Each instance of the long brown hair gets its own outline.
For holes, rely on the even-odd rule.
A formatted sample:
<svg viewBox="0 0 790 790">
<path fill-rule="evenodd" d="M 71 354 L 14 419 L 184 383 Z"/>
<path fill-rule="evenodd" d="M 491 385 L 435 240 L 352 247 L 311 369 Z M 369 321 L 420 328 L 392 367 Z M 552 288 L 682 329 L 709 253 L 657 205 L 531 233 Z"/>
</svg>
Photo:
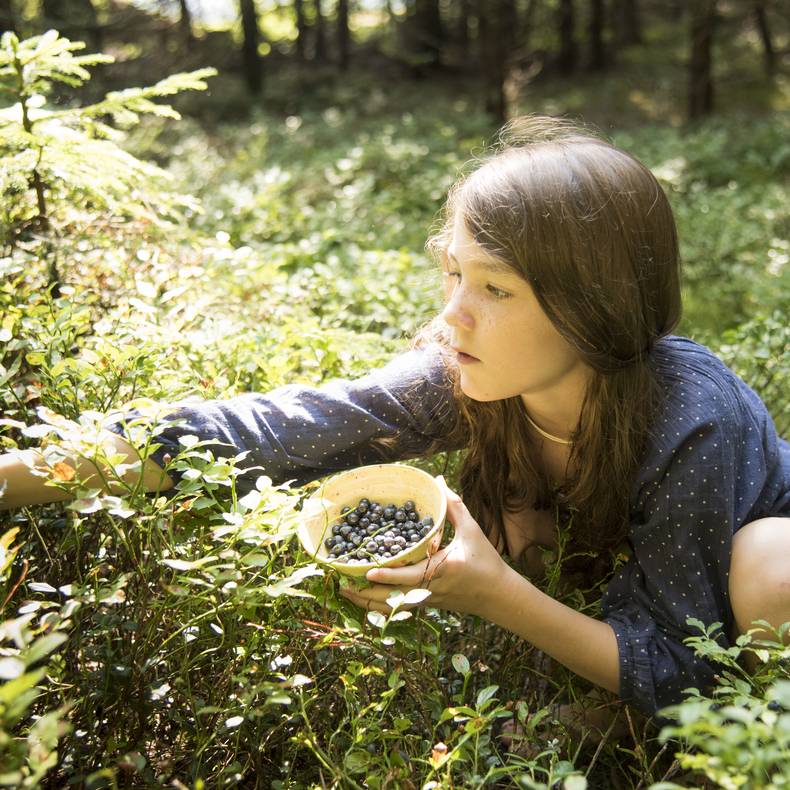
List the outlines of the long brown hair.
<svg viewBox="0 0 790 790">
<path fill-rule="evenodd" d="M 678 243 L 674 219 L 665 194 L 652 173 L 636 159 L 585 128 L 562 119 L 531 116 L 510 121 L 479 166 L 452 187 L 443 211 L 441 228 L 428 240 L 426 247 L 441 263 L 451 238 L 454 219 L 459 211 L 471 235 L 487 252 L 503 260 L 530 284 L 541 306 L 555 327 L 593 370 L 572 442 L 569 468 L 576 471 L 561 489 L 553 489 L 538 462 L 520 396 L 492 402 L 471 401 L 460 389 L 446 323 L 438 316 L 413 338 L 413 347 L 436 341 L 447 351 L 444 357 L 458 409 L 458 431 L 466 436 L 467 451 L 461 471 L 460 488 L 466 504 L 494 545 L 506 546 L 503 511 L 556 506 L 574 514 L 571 547 L 596 552 L 616 547 L 627 536 L 631 487 L 663 394 L 650 363 L 654 344 L 677 325 L 681 310 Z"/>
</svg>

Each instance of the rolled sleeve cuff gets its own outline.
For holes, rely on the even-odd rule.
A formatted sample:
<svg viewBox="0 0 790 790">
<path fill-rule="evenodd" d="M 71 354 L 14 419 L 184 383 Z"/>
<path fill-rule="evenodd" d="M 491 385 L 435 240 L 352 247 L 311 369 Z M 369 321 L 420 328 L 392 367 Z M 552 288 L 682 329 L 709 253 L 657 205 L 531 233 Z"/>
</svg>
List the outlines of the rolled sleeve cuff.
<svg viewBox="0 0 790 790">
<path fill-rule="evenodd" d="M 612 628 L 615 634 L 619 653 L 619 697 L 648 715 L 654 715 L 657 707 L 653 689 L 651 658 L 649 650 L 650 628 L 636 628 L 621 619 L 609 617 L 604 619 Z"/>
</svg>

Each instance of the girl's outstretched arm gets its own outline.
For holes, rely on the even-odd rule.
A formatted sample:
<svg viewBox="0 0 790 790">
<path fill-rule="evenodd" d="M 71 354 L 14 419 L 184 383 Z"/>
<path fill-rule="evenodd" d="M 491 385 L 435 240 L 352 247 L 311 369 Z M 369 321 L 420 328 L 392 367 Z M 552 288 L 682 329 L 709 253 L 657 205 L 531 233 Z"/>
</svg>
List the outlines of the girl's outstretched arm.
<svg viewBox="0 0 790 790">
<path fill-rule="evenodd" d="M 0 455 L 0 510 L 66 500 L 70 497 L 67 492 L 55 486 L 46 484 L 50 479 L 49 468 L 38 450 L 33 449 Z M 66 464 L 75 470 L 76 476 L 84 486 L 114 491 L 113 483 L 105 484 L 107 476 L 95 463 L 74 453 L 67 453 Z M 142 468 L 143 485 L 146 491 L 166 490 L 173 486 L 173 480 L 149 457 Z M 135 448 L 122 437 L 106 430 L 103 435 L 108 454 L 123 456 L 122 464 L 134 464 L 140 457 Z M 134 486 L 138 481 L 141 473 L 139 469 L 128 469 L 122 476 L 124 483 Z"/>
</svg>

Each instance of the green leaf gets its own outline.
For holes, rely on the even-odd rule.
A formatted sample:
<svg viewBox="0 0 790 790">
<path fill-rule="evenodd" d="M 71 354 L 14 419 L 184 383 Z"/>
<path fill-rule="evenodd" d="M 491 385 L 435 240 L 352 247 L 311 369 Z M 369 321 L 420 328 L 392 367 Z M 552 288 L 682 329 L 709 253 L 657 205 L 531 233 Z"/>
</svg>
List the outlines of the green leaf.
<svg viewBox="0 0 790 790">
<path fill-rule="evenodd" d="M 183 571 L 193 570 L 201 567 L 211 562 L 218 560 L 218 557 L 211 555 L 210 556 L 206 556 L 193 561 L 188 561 L 177 559 L 165 559 L 161 560 L 161 563 L 176 570 Z"/>
<path fill-rule="evenodd" d="M 770 700 L 776 700 L 786 709 L 790 710 L 790 680 L 778 680 L 769 687 L 766 692 L 766 698 Z"/>
<path fill-rule="evenodd" d="M 30 647 L 25 651 L 24 658 L 28 667 L 44 658 L 62 644 L 67 641 L 68 636 L 61 632 L 54 632 L 36 639 Z"/>
<path fill-rule="evenodd" d="M 32 688 L 46 675 L 46 669 L 38 669 L 20 676 L 0 686 L 0 703 L 8 704 L 25 691 Z"/>
<path fill-rule="evenodd" d="M 0 659 L 0 680 L 12 680 L 21 676 L 24 672 L 26 667 L 25 662 L 16 657 L 5 657 Z"/>
<path fill-rule="evenodd" d="M 455 654 L 452 658 L 452 665 L 456 671 L 465 676 L 470 673 L 470 665 L 468 660 L 463 654 Z"/>
<path fill-rule="evenodd" d="M 369 764 L 371 756 L 369 753 L 363 750 L 356 749 L 349 752 L 345 755 L 344 762 L 345 769 L 352 773 L 360 773 L 364 772 Z"/>
<path fill-rule="evenodd" d="M 405 600 L 405 594 L 399 591 L 394 591 L 387 597 L 386 602 L 388 606 L 392 609 L 396 609 L 402 605 Z"/>
<path fill-rule="evenodd" d="M 66 507 L 69 509 L 84 514 L 89 514 L 103 510 L 103 503 L 98 495 L 96 496 L 81 498 L 75 500 Z"/>
<path fill-rule="evenodd" d="M 387 619 L 385 615 L 379 612 L 375 611 L 371 611 L 367 613 L 367 620 L 373 625 L 379 628 L 384 628 L 387 623 Z"/>
<path fill-rule="evenodd" d="M 305 591 L 296 589 L 296 585 L 301 583 L 304 579 L 313 576 L 321 576 L 324 572 L 314 562 L 295 570 L 292 574 L 279 580 L 273 584 L 264 586 L 262 589 L 268 595 L 272 597 L 278 597 L 282 595 L 310 598 L 315 597 Z"/>
<path fill-rule="evenodd" d="M 479 711 L 483 711 L 499 689 L 499 685 L 489 685 L 479 692 L 476 699 L 476 706 Z"/>
<path fill-rule="evenodd" d="M 415 588 L 406 592 L 405 594 L 403 603 L 407 605 L 416 605 L 421 603 L 431 596 L 430 590 L 419 588 Z"/>
</svg>

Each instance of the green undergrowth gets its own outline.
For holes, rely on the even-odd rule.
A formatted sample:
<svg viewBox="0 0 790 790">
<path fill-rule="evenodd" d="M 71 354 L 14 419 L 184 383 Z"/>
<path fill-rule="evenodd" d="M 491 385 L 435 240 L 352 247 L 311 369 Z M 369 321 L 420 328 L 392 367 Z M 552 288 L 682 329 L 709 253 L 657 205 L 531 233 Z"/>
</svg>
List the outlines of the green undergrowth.
<svg viewBox="0 0 790 790">
<path fill-rule="evenodd" d="M 697 645 L 728 668 L 712 698 L 694 696 L 679 709 L 676 729 L 663 732 L 628 709 L 619 710 L 627 734 L 598 742 L 554 720 L 555 704 L 582 700 L 591 688 L 538 651 L 480 620 L 427 609 L 411 616 L 401 600 L 393 618 L 367 617 L 337 595 L 339 579 L 302 554 L 293 535 L 305 489 L 274 484 L 262 470 L 251 493 L 237 491 L 246 458 L 219 459 L 188 436 L 172 462 L 185 474 L 174 493 L 149 495 L 122 483 L 112 496 L 82 486 L 56 448 L 69 440 L 86 456 L 101 456 L 120 478 L 125 470 L 94 438 L 106 412 L 137 407 L 142 452 L 152 452 L 157 438 L 141 428 L 164 404 L 189 397 L 229 397 L 242 392 L 361 375 L 405 348 L 407 337 L 438 308 L 438 280 L 421 247 L 447 188 L 493 130 L 466 100 L 432 94 L 396 111 L 383 86 L 356 77 L 357 100 L 285 117 L 256 110 L 248 123 L 206 126 L 156 109 L 148 120 L 121 114 L 88 124 L 86 114 L 51 118 L 20 132 L 20 99 L 9 86 L 8 108 L 0 110 L 0 148 L 16 198 L 4 205 L 0 267 L 0 446 L 6 451 L 43 444 L 59 485 L 75 494 L 72 503 L 22 509 L 0 517 L 0 785 L 15 787 L 360 787 L 377 788 L 524 787 L 779 787 L 788 782 L 788 649 L 763 645 L 756 677 L 745 676 L 736 660 L 745 640 L 724 655 L 707 623 Z M 687 268 L 684 331 L 714 347 L 762 393 L 783 430 L 788 431 L 788 175 L 787 118 L 775 116 L 744 122 L 712 122 L 690 132 L 643 126 L 615 136 L 658 172 L 677 210 Z M 76 169 L 61 180 L 62 136 L 46 127 L 65 123 L 74 140 L 112 144 L 131 158 L 127 191 L 110 192 L 93 169 Z M 606 577 L 572 585 L 565 574 L 564 532 L 540 588 L 593 617 Z M 521 722 L 532 747 L 524 756 L 508 752 L 496 733 L 505 721 Z M 451 454 L 414 462 L 456 484 L 459 455 Z M 25 57 L 69 59 L 39 41 L 27 44 Z M 45 74 L 32 95 L 32 108 L 47 110 Z M 2 48 L 11 69 L 20 45 L 5 37 Z M 33 170 L 45 185 L 46 216 L 37 200 Z M 81 178 L 100 191 L 86 200 Z"/>
</svg>

